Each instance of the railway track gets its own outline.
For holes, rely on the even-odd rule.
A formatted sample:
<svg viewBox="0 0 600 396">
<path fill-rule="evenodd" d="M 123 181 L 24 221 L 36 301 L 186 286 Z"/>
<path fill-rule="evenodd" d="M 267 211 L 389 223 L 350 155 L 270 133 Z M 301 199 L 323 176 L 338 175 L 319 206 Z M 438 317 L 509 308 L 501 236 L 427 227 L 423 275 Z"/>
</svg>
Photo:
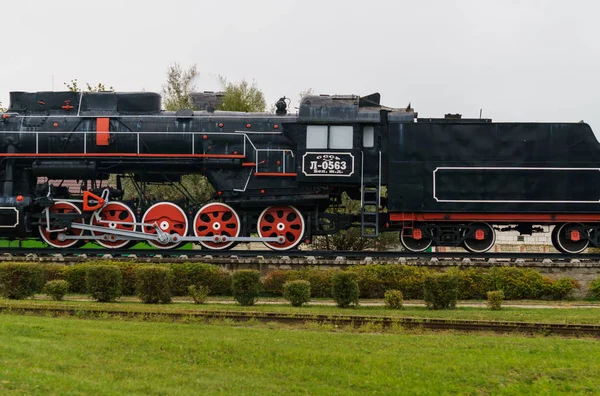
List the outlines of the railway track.
<svg viewBox="0 0 600 396">
<path fill-rule="evenodd" d="M 600 254 L 579 254 L 575 255 L 552 253 L 489 253 L 473 254 L 462 252 L 444 252 L 416 253 L 401 251 L 337 251 L 315 250 L 295 250 L 283 252 L 270 250 L 167 250 L 163 251 L 142 249 L 92 249 L 70 248 L 59 249 L 41 248 L 0 248 L 0 260 L 7 261 L 13 260 L 68 261 L 84 261 L 90 259 L 135 260 L 158 261 L 165 262 L 194 261 L 222 263 L 232 263 L 291 262 L 297 264 L 334 264 L 376 262 L 437 262 L 441 265 L 452 265 L 469 262 L 493 265 L 505 263 L 532 263 L 568 265 L 579 264 L 600 265 Z"/>
<path fill-rule="evenodd" d="M 401 328 L 410 329 L 424 329 L 438 331 L 446 331 L 512 333 L 535 335 L 553 335 L 570 337 L 585 336 L 600 338 L 600 325 L 582 324 L 565 324 L 549 323 L 467 320 L 399 317 L 345 315 L 301 314 L 293 314 L 270 312 L 190 310 L 173 312 L 155 309 L 136 310 L 115 308 L 96 308 L 76 306 L 55 306 L 16 305 L 9 303 L 0 303 L 0 312 L 35 314 L 33 315 L 74 316 L 81 318 L 110 317 L 130 318 L 134 319 L 165 318 L 177 321 L 192 319 L 200 319 L 204 320 L 225 319 L 237 322 L 257 321 L 266 323 L 303 324 L 311 323 L 328 324 L 339 327 L 360 327 L 370 325 L 377 329 Z"/>
</svg>

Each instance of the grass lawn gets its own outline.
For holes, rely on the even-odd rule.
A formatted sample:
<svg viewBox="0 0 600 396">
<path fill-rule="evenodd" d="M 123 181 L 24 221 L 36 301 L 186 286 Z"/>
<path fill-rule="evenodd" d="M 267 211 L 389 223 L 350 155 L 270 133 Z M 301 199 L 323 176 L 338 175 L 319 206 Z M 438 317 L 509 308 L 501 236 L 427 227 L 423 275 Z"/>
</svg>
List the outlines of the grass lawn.
<svg viewBox="0 0 600 396">
<path fill-rule="evenodd" d="M 45 305 L 62 307 L 66 306 L 107 310 L 113 309 L 137 312 L 192 311 L 197 310 L 225 310 L 314 314 L 369 315 L 400 317 L 482 320 L 532 322 L 591 324 L 600 324 L 600 308 L 528 308 L 506 307 L 499 311 L 492 311 L 484 307 L 459 307 L 453 310 L 430 311 L 423 306 L 409 306 L 402 310 L 393 310 L 380 306 L 361 306 L 343 309 L 334 306 L 312 305 L 297 308 L 285 303 L 275 304 L 259 304 L 249 307 L 243 307 L 233 302 L 196 305 L 192 303 L 181 302 L 163 305 L 146 305 L 128 298 L 128 300 L 114 303 L 99 303 L 91 301 L 65 301 L 59 302 L 44 300 L 25 300 L 19 301 L 0 299 L 0 305 L 7 305 L 13 307 L 37 305 L 41 306 Z"/>
<path fill-rule="evenodd" d="M 47 318 L 0 314 L 0 393 L 29 394 L 273 394 L 296 393 L 325 394 L 427 394 L 450 393 L 475 394 L 515 394 L 600 393 L 600 343 L 594 339 L 531 338 L 515 336 L 470 335 L 446 333 L 366 334 L 273 328 L 263 325 L 248 327 L 224 325 L 134 322 L 113 320 L 90 320 Z"/>
</svg>

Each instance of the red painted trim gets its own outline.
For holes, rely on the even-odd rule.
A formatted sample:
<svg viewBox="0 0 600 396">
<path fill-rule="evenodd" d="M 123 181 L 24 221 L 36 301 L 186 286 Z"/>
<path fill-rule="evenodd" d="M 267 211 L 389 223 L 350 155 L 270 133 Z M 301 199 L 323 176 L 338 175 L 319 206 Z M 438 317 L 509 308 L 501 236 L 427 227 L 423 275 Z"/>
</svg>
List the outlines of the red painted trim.
<svg viewBox="0 0 600 396">
<path fill-rule="evenodd" d="M 275 177 L 295 177 L 298 175 L 295 173 L 289 173 L 271 172 L 255 172 L 254 175 L 256 176 Z"/>
<path fill-rule="evenodd" d="M 37 153 L 0 153 L 0 157 L 16 157 L 23 158 L 36 157 L 34 158 L 43 157 L 148 157 L 171 158 L 216 158 L 239 159 L 245 158 L 245 155 L 223 154 L 157 154 L 143 153 L 139 154 L 135 153 Z"/>
<path fill-rule="evenodd" d="M 110 118 L 97 118 L 96 123 L 96 146 L 108 146 L 109 144 L 110 133 L 109 132 Z"/>
<path fill-rule="evenodd" d="M 395 213 L 390 213 L 390 221 L 446 222 L 461 221 L 467 221 L 472 222 L 476 221 L 491 222 L 502 222 L 506 223 L 517 222 L 546 223 L 581 222 L 600 222 L 600 214 L 577 214 L 559 213 L 555 214 L 549 213 L 423 213 L 397 212 Z"/>
<path fill-rule="evenodd" d="M 252 162 L 246 162 L 242 163 L 242 166 L 245 167 L 252 167 L 256 166 L 256 163 Z"/>
</svg>

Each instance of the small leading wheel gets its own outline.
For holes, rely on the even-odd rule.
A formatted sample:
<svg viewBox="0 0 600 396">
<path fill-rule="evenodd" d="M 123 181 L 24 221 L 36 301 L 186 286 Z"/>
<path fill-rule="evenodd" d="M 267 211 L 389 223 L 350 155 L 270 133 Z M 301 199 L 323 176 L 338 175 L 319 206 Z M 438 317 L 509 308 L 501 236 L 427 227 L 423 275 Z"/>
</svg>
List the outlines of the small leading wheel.
<svg viewBox="0 0 600 396">
<path fill-rule="evenodd" d="M 296 246 L 300 243 L 305 232 L 305 225 L 303 217 L 299 210 L 292 206 L 272 206 L 265 209 L 261 214 L 258 219 L 257 227 L 258 233 L 261 238 L 283 236 L 284 243 L 274 242 L 263 242 L 268 247 L 275 250 L 287 250 Z"/>
<path fill-rule="evenodd" d="M 426 236 L 425 233 L 424 227 L 419 225 L 415 225 L 414 228 L 403 228 L 400 232 L 400 239 L 403 246 L 409 251 L 417 253 L 423 252 L 429 248 L 432 244 L 432 239 L 430 236 Z"/>
<path fill-rule="evenodd" d="M 135 231 L 135 223 L 136 221 L 134 212 L 126 204 L 119 202 L 113 201 L 107 203 L 104 207 L 93 213 L 90 223 L 93 226 L 104 227 L 111 230 Z M 114 234 L 92 231 L 92 235 L 105 238 L 95 240 L 99 245 L 109 249 L 123 248 L 131 244 L 131 240 L 122 239 Z"/>
<path fill-rule="evenodd" d="M 156 234 L 158 230 L 154 227 L 155 223 L 163 233 L 170 235 L 173 242 L 162 242 L 149 239 L 148 243 L 160 249 L 169 249 L 174 248 L 181 243 L 180 237 L 186 236 L 188 231 L 188 221 L 185 212 L 178 206 L 169 202 L 160 202 L 151 206 L 145 213 L 142 220 L 142 223 L 151 225 L 141 227 L 144 234 Z"/>
<path fill-rule="evenodd" d="M 562 253 L 566 253 L 559 245 L 557 241 L 557 236 L 560 226 L 558 224 L 554 226 L 551 233 L 551 240 L 553 247 L 557 250 Z"/>
<path fill-rule="evenodd" d="M 198 237 L 238 237 L 241 229 L 239 217 L 233 208 L 228 205 L 221 203 L 209 203 L 201 208 L 196 215 L 194 221 L 194 234 Z M 221 250 L 229 248 L 234 244 L 234 241 L 222 242 L 200 241 L 200 244 L 208 249 Z"/>
<path fill-rule="evenodd" d="M 488 251 L 495 244 L 496 238 L 495 230 L 487 223 L 480 222 L 482 223 L 472 223 L 468 225 L 463 234 L 465 238 L 463 242 L 465 249 L 474 253 L 483 253 Z"/>
<path fill-rule="evenodd" d="M 50 223 L 49 227 L 50 231 L 47 230 L 46 214 L 46 210 L 51 214 L 76 214 L 80 215 L 82 212 L 76 205 L 70 202 L 63 201 L 59 201 L 42 212 L 41 225 L 38 227 L 41 238 L 49 245 L 56 248 L 68 248 L 76 245 L 86 243 L 82 240 L 74 239 L 67 239 L 61 240 L 61 235 L 72 236 L 82 236 L 85 230 L 65 227 L 56 230 L 54 224 Z M 72 221 L 72 223 L 83 223 L 83 218 L 77 218 Z"/>
<path fill-rule="evenodd" d="M 580 253 L 587 248 L 589 244 L 589 240 L 585 234 L 586 230 L 582 224 L 578 223 L 566 223 L 555 227 L 556 231 L 556 245 L 562 253 L 575 254 Z"/>
</svg>

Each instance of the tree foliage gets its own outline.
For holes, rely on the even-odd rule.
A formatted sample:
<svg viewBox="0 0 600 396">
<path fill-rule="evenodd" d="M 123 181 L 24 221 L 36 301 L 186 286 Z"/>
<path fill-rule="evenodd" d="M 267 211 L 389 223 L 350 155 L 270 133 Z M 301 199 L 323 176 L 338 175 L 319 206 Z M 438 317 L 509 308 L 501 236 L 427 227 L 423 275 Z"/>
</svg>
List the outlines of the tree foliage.
<svg viewBox="0 0 600 396">
<path fill-rule="evenodd" d="M 193 103 L 190 95 L 196 88 L 192 81 L 198 76 L 197 66 L 195 64 L 184 70 L 179 63 L 173 63 L 167 70 L 167 80 L 162 89 L 163 104 L 166 110 L 171 111 L 176 111 L 180 109 L 193 109 Z"/>
<path fill-rule="evenodd" d="M 7 108 L 3 107 L 2 102 L 0 102 L 0 112 L 6 112 L 7 110 Z"/>
<path fill-rule="evenodd" d="M 387 250 L 395 247 L 399 245 L 399 232 L 383 232 L 376 238 L 365 238 L 361 237 L 361 231 L 360 227 L 353 227 L 347 230 L 343 230 L 331 235 L 315 237 L 313 243 L 315 249 L 360 251 L 361 250 Z M 360 201 L 351 199 L 344 193 L 342 196 L 342 204 L 338 207 L 330 208 L 327 213 L 350 214 L 360 214 Z"/>
<path fill-rule="evenodd" d="M 245 80 L 243 80 L 237 83 L 229 82 L 223 77 L 221 77 L 221 81 L 225 94 L 222 102 L 218 108 L 219 110 L 230 111 L 253 112 L 263 112 L 266 108 L 266 103 L 263 92 L 258 88 L 255 82 L 249 83 Z"/>
<path fill-rule="evenodd" d="M 86 87 L 85 92 L 114 92 L 114 88 L 111 86 L 107 88 L 103 83 L 99 83 L 92 85 L 88 82 L 86 82 Z M 83 92 L 82 88 L 79 86 L 78 79 L 73 79 L 68 83 L 64 83 L 68 90 L 72 92 Z"/>
</svg>

